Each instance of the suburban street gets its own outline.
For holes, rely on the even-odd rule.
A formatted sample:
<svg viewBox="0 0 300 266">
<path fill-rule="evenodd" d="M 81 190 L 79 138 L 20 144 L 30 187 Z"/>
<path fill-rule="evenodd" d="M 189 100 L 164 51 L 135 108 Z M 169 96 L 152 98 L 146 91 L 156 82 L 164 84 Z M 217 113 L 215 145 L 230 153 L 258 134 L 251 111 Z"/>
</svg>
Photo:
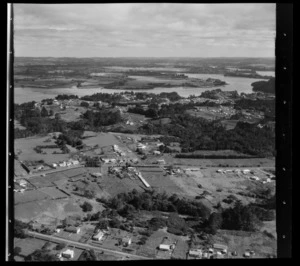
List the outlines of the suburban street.
<svg viewBox="0 0 300 266">
<path fill-rule="evenodd" d="M 28 231 L 28 234 L 36 238 L 49 241 L 56 242 L 60 243 L 63 242 L 69 245 L 82 249 L 93 249 L 96 251 L 103 251 L 116 255 L 116 254 L 119 255 L 128 257 L 133 258 L 145 260 L 149 260 L 150 258 L 145 257 L 131 254 L 123 252 L 107 249 L 100 247 L 94 246 L 89 244 L 81 243 L 74 241 L 61 238 L 53 236 L 30 231 Z"/>
</svg>

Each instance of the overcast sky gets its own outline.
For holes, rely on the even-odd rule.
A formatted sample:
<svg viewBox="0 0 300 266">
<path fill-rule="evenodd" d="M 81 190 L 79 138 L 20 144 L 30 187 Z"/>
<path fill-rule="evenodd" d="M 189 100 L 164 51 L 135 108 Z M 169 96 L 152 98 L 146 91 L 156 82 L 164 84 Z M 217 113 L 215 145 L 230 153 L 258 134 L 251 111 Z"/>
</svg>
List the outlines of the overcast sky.
<svg viewBox="0 0 300 266">
<path fill-rule="evenodd" d="M 275 4 L 14 4 L 15 30 L 14 46 L 16 56 L 29 56 L 76 57 L 130 57 L 134 56 L 147 57 L 252 57 L 275 57 L 275 38 L 276 28 L 275 17 L 276 8 Z"/>
</svg>

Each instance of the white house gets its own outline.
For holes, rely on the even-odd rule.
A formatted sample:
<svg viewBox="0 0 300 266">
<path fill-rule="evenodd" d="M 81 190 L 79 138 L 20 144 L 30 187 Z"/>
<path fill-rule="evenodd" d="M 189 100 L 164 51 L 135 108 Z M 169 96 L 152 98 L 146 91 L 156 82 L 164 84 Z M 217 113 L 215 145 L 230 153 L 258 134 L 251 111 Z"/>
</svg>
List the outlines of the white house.
<svg viewBox="0 0 300 266">
<path fill-rule="evenodd" d="M 100 231 L 95 235 L 94 234 L 93 239 L 99 241 L 103 238 L 104 234 L 102 231 Z"/>
<path fill-rule="evenodd" d="M 66 250 L 61 253 L 61 255 L 62 257 L 67 258 L 74 258 L 74 250 L 68 249 Z"/>
<path fill-rule="evenodd" d="M 218 251 L 221 252 L 223 254 L 225 253 L 226 255 L 228 248 L 226 245 L 218 244 L 214 244 L 213 247 L 218 253 Z"/>
<path fill-rule="evenodd" d="M 56 168 L 58 165 L 56 163 L 52 163 L 52 167 Z"/>
<path fill-rule="evenodd" d="M 162 244 L 160 244 L 159 247 L 160 250 L 166 251 L 170 251 L 171 250 L 170 245 Z"/>
<path fill-rule="evenodd" d="M 62 167 L 66 167 L 66 162 L 63 162 L 58 164 L 60 165 L 58 166 Z"/>
<path fill-rule="evenodd" d="M 202 250 L 200 249 L 193 249 L 189 250 L 189 255 L 192 257 L 201 257 L 202 255 Z"/>
<path fill-rule="evenodd" d="M 26 181 L 22 179 L 22 180 L 19 181 L 19 185 L 23 187 L 24 187 L 28 184 L 27 183 Z"/>
<path fill-rule="evenodd" d="M 132 242 L 131 238 L 127 237 L 124 237 L 122 240 L 123 247 L 124 246 L 129 246 Z"/>
<path fill-rule="evenodd" d="M 160 164 L 165 164 L 165 160 L 163 159 L 159 160 L 157 160 L 157 163 Z"/>
</svg>

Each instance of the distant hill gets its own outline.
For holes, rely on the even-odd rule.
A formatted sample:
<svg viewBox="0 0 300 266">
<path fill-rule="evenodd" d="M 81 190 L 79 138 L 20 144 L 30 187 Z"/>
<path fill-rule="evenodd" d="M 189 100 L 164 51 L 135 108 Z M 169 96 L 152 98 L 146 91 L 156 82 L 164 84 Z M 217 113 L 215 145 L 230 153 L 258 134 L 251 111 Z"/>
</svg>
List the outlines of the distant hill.
<svg viewBox="0 0 300 266">
<path fill-rule="evenodd" d="M 275 94 L 275 78 L 272 78 L 267 81 L 258 81 L 251 84 L 253 88 L 251 89 L 255 92 L 260 92 L 271 93 Z"/>
</svg>

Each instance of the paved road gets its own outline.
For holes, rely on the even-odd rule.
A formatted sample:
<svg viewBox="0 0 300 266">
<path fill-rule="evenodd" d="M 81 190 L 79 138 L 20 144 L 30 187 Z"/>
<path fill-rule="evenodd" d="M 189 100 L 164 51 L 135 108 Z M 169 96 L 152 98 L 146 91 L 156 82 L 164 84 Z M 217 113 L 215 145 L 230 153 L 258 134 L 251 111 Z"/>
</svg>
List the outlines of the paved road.
<svg viewBox="0 0 300 266">
<path fill-rule="evenodd" d="M 149 258 L 145 257 L 131 254 L 123 252 L 107 249 L 89 244 L 81 243 L 74 241 L 57 237 L 51 235 L 47 235 L 35 232 L 29 231 L 28 230 L 28 234 L 35 237 L 35 238 L 39 238 L 44 240 L 58 242 L 64 242 L 75 247 L 83 249 L 93 249 L 96 251 L 104 251 L 110 253 L 119 255 L 123 256 L 127 256 L 133 258 L 141 259 L 145 260 L 146 259 L 148 260 L 152 258 Z"/>
</svg>

